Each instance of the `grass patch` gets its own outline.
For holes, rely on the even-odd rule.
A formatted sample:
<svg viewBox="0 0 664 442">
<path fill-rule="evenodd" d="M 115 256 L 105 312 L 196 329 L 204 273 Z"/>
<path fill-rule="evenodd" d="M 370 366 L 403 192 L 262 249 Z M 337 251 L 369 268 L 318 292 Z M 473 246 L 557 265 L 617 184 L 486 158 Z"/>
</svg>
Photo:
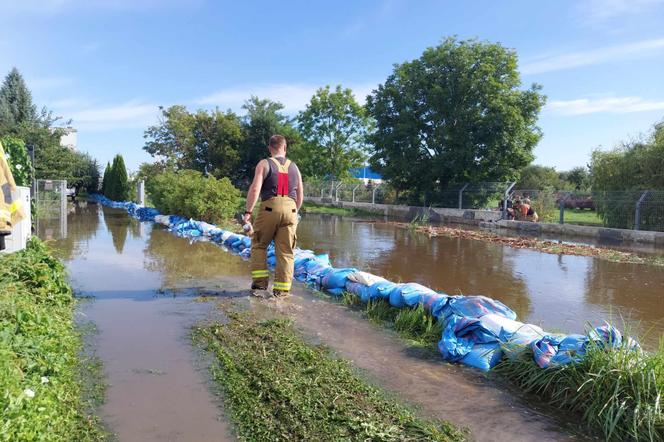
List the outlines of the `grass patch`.
<svg viewBox="0 0 664 442">
<path fill-rule="evenodd" d="M 0 440 L 7 441 L 37 440 L 42 441 L 60 441 L 64 440 L 93 441 L 105 439 L 105 434 L 90 411 L 93 404 L 103 392 L 87 388 L 81 376 L 87 364 L 96 369 L 100 368 L 97 362 L 81 360 L 82 338 L 73 321 L 74 300 L 71 289 L 67 283 L 63 265 L 49 253 L 43 243 L 34 237 L 24 251 L 0 257 L 0 390 L 2 394 L 0 398 Z M 91 398 L 85 398 L 89 391 Z"/>
<path fill-rule="evenodd" d="M 574 224 L 596 226 L 603 226 L 603 221 L 598 215 L 596 211 L 591 210 L 579 209 L 564 209 L 564 222 L 567 224 Z"/>
<path fill-rule="evenodd" d="M 215 356 L 212 372 L 223 393 L 225 401 L 241 439 L 252 441 L 296 440 L 363 441 L 451 441 L 464 440 L 466 434 L 443 421 L 429 421 L 418 418 L 414 413 L 359 377 L 348 362 L 333 357 L 326 347 L 308 344 L 297 334 L 289 321 L 282 319 L 260 321 L 249 314 L 229 313 L 229 323 L 215 324 L 195 328 L 193 337 Z"/>
<path fill-rule="evenodd" d="M 417 346 L 424 347 L 437 351 L 437 344 L 441 337 L 443 329 L 443 324 L 427 312 L 422 304 L 412 308 L 396 308 L 391 306 L 388 301 L 380 299 L 370 301 L 364 305 L 357 295 L 345 292 L 342 298 L 342 302 L 347 305 L 361 309 L 364 315 L 373 322 L 394 330 L 401 336 Z"/>
<path fill-rule="evenodd" d="M 342 216 L 362 216 L 375 217 L 380 215 L 377 213 L 357 208 L 345 208 L 318 204 L 311 202 L 304 202 L 301 210 L 305 213 L 309 213 L 326 214 Z"/>
<path fill-rule="evenodd" d="M 528 349 L 519 357 L 513 360 L 504 359 L 494 370 L 515 384 L 526 392 L 535 394 L 555 407 L 578 413 L 582 418 L 582 422 L 590 431 L 599 433 L 607 440 L 664 441 L 664 417 L 662 413 L 662 396 L 664 392 L 664 348 L 654 353 L 645 353 L 624 348 L 611 351 L 591 345 L 587 354 L 580 363 L 542 369 L 534 363 L 532 352 Z"/>
</svg>

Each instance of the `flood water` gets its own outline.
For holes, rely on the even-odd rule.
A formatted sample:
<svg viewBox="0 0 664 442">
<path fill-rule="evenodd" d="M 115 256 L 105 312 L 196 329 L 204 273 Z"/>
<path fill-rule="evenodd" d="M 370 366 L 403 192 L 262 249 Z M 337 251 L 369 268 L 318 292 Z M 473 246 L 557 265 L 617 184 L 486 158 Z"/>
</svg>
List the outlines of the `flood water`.
<svg viewBox="0 0 664 442">
<path fill-rule="evenodd" d="M 95 300 L 82 306 L 80 313 L 97 325 L 99 332 L 93 343 L 102 361 L 109 385 L 106 402 L 99 414 L 121 441 L 202 441 L 233 440 L 233 434 L 211 389 L 203 365 L 188 340 L 190 325 L 217 315 L 213 303 L 197 302 L 197 294 L 217 296 L 256 310 L 275 309 L 290 316 L 306 335 L 326 344 L 365 372 L 369 378 L 405 400 L 419 406 L 425 414 L 471 428 L 474 439 L 492 441 L 569 440 L 573 419 L 536 406 L 475 371 L 414 352 L 402 340 L 348 309 L 320 297 L 296 283 L 293 298 L 275 304 L 247 297 L 249 264 L 211 244 L 178 238 L 157 225 L 135 221 L 122 211 L 81 203 L 70 210 L 66 237 L 53 242 L 59 256 L 65 260 L 73 287 L 79 296 L 92 296 Z M 355 266 L 397 281 L 415 281 L 448 293 L 483 294 L 499 299 L 517 311 L 520 319 L 538 323 L 551 330 L 582 331 L 585 322 L 621 315 L 640 321 L 642 329 L 653 328 L 650 337 L 661 334 L 664 309 L 657 297 L 664 293 L 664 272 L 653 266 L 617 264 L 590 258 L 550 255 L 464 239 L 432 238 L 392 226 L 328 216 L 308 216 L 303 219 L 297 232 L 300 247 L 329 252 L 335 266 Z"/>
<path fill-rule="evenodd" d="M 599 325 L 607 319 L 623 327 L 623 322 L 649 346 L 655 345 L 664 331 L 664 269 L 658 266 L 618 263 L 587 257 L 546 254 L 532 250 L 513 248 L 493 243 L 459 238 L 433 237 L 390 225 L 323 215 L 309 215 L 302 220 L 298 229 L 298 240 L 301 246 L 318 251 L 328 251 L 335 267 L 356 267 L 382 276 L 392 281 L 417 282 L 449 294 L 482 294 L 499 300 L 515 310 L 521 321 L 537 324 L 550 331 L 583 332 L 589 323 Z"/>
</svg>

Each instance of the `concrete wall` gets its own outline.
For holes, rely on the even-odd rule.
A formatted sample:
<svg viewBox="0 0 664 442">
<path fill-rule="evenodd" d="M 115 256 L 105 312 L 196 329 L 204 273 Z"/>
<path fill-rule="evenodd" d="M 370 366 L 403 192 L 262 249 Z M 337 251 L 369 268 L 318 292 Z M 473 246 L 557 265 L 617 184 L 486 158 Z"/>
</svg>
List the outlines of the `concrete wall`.
<svg viewBox="0 0 664 442">
<path fill-rule="evenodd" d="M 429 221 L 433 223 L 448 222 L 475 225 L 489 229 L 503 228 L 538 235 L 543 233 L 561 236 L 572 236 L 592 238 L 602 241 L 618 243 L 633 243 L 652 244 L 656 246 L 664 246 L 664 232 L 643 231 L 585 226 L 569 224 L 537 223 L 530 222 L 501 220 L 501 215 L 500 211 L 439 208 L 427 208 L 411 206 L 342 202 L 334 202 L 329 198 L 322 198 L 308 197 L 304 200 L 321 204 L 344 208 L 354 208 L 406 221 L 411 221 L 417 217 L 428 216 Z"/>
<path fill-rule="evenodd" d="M 504 228 L 524 232 L 536 234 L 544 233 L 563 236 L 574 236 L 592 238 L 602 241 L 620 243 L 634 243 L 653 244 L 656 246 L 664 246 L 664 232 L 644 231 L 575 225 L 571 224 L 536 223 L 520 221 L 516 221 L 500 220 L 500 221 L 489 223 L 486 222 L 480 223 L 480 227 L 487 228 Z"/>
<path fill-rule="evenodd" d="M 406 221 L 410 221 L 416 218 L 426 217 L 432 223 L 449 222 L 477 225 L 482 222 L 494 222 L 500 220 L 502 214 L 498 211 L 484 210 L 454 209 L 444 208 L 431 208 L 412 206 L 380 204 L 376 204 L 355 202 L 334 202 L 329 198 L 306 197 L 305 200 L 321 204 L 344 208 L 354 208 L 377 214 L 391 217 Z"/>
</svg>

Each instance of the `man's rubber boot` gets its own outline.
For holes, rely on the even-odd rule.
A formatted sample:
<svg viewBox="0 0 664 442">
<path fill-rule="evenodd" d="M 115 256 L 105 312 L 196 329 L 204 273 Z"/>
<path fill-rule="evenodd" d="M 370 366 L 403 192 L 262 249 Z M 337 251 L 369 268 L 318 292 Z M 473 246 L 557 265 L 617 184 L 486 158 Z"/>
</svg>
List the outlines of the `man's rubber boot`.
<svg viewBox="0 0 664 442">
<path fill-rule="evenodd" d="M 261 291 L 267 291 L 268 287 L 257 284 L 252 283 L 250 293 L 252 296 L 261 298 L 265 297 L 261 294 Z"/>
<path fill-rule="evenodd" d="M 288 297 L 292 295 L 290 293 L 289 291 L 277 290 L 273 290 L 273 297 L 276 299 L 283 299 Z"/>
</svg>

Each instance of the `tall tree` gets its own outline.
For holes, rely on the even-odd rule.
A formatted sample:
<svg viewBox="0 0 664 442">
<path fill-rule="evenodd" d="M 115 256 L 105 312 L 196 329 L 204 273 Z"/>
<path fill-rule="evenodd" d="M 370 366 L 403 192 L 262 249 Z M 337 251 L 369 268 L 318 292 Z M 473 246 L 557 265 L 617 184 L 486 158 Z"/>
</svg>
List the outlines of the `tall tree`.
<svg viewBox="0 0 664 442">
<path fill-rule="evenodd" d="M 275 134 L 280 134 L 286 137 L 290 157 L 297 156 L 301 143 L 301 136 L 293 126 L 289 118 L 281 112 L 284 107 L 281 103 L 253 96 L 243 104 L 243 108 L 247 113 L 243 120 L 244 139 L 242 145 L 242 158 L 241 173 L 245 181 L 250 181 L 257 163 L 268 155 L 267 145 L 271 136 Z"/>
<path fill-rule="evenodd" d="M 228 176 L 236 179 L 239 175 L 240 156 L 239 149 L 243 138 L 241 122 L 238 116 L 230 111 L 224 112 L 217 110 L 209 112 L 202 110 L 192 113 L 183 106 L 178 105 L 166 109 L 161 108 L 162 116 L 159 124 L 148 128 L 143 135 L 146 140 L 144 150 L 177 169 L 191 169 L 219 177 Z"/>
<path fill-rule="evenodd" d="M 560 189 L 562 186 L 562 182 L 557 171 L 553 167 L 549 167 L 538 165 L 528 165 L 520 171 L 520 176 L 515 187 L 516 189 L 525 190 L 542 190 L 546 188 Z"/>
<path fill-rule="evenodd" d="M 130 191 L 129 186 L 128 177 L 123 157 L 119 154 L 114 157 L 107 184 L 107 192 L 106 196 L 111 199 L 117 201 L 126 201 L 129 197 Z"/>
<path fill-rule="evenodd" d="M 104 195 L 108 194 L 107 193 L 109 176 L 111 175 L 111 166 L 110 162 L 107 162 L 107 165 L 104 171 L 103 177 L 102 180 L 101 193 Z"/>
<path fill-rule="evenodd" d="M 419 196 L 428 194 L 433 196 L 453 182 L 499 181 L 516 178 L 520 170 L 533 160 L 532 151 L 542 135 L 536 124 L 539 112 L 546 99 L 539 92 L 540 86 L 534 84 L 527 90 L 521 89 L 516 53 L 500 45 L 472 40 L 464 41 L 448 38 L 438 46 L 426 49 L 420 58 L 397 65 L 386 81 L 368 97 L 367 106 L 377 125 L 377 130 L 369 137 L 374 150 L 370 164 L 400 190 L 411 190 Z"/>
<path fill-rule="evenodd" d="M 366 137 L 371 128 L 371 123 L 364 108 L 356 102 L 351 89 L 343 89 L 338 85 L 332 92 L 329 86 L 318 89 L 305 109 L 297 117 L 298 127 L 305 141 L 302 154 L 302 162 L 308 163 L 311 172 L 317 176 L 323 176 L 327 175 L 337 178 L 348 177 L 350 169 L 361 165 L 365 157 Z"/>
<path fill-rule="evenodd" d="M 8 126 L 24 124 L 34 124 L 38 119 L 38 114 L 35 106 L 32 101 L 31 93 L 18 69 L 14 67 L 7 75 L 0 89 L 0 125 L 4 126 Z"/>
</svg>

